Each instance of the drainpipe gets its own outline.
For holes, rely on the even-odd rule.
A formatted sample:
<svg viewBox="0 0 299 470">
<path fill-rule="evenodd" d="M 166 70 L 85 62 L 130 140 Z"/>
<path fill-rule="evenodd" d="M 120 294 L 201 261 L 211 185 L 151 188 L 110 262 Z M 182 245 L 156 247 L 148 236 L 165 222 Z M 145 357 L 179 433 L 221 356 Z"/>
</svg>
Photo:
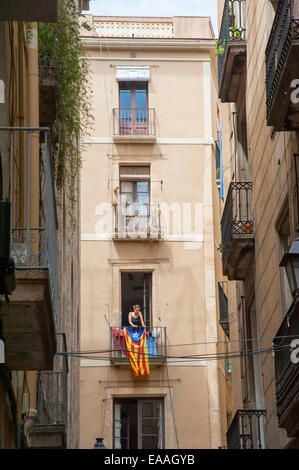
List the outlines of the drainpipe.
<svg viewBox="0 0 299 470">
<path fill-rule="evenodd" d="M 19 127 L 25 127 L 25 89 L 24 85 L 26 79 L 24 65 L 24 38 L 23 40 L 24 27 L 23 23 L 19 21 L 18 26 L 18 80 L 19 96 L 18 109 L 18 113 L 17 117 L 19 121 L 18 123 Z M 20 227 L 24 227 L 25 221 L 24 207 L 25 199 L 25 192 L 26 190 L 24 186 L 25 156 L 24 148 L 25 144 L 24 139 L 24 132 L 19 132 L 19 158 L 18 162 L 19 166 L 19 186 L 18 190 L 19 204 L 19 213 L 18 215 Z M 17 410 L 17 432 L 16 449 L 22 449 L 22 422 L 23 402 L 25 371 L 17 371 L 17 398 L 16 402 Z"/>
<path fill-rule="evenodd" d="M 29 23 L 29 34 L 27 43 L 28 61 L 28 127 L 39 127 L 39 87 L 38 64 L 38 36 L 37 23 Z M 40 227 L 39 216 L 40 188 L 39 185 L 40 176 L 39 165 L 39 132 L 32 132 L 30 145 L 31 155 L 30 180 L 30 211 L 30 227 Z M 26 377 L 28 386 L 30 403 L 30 409 L 28 415 L 30 422 L 30 428 L 35 422 L 37 411 L 37 371 L 26 371 Z M 38 237 L 34 237 L 38 240 L 32 245 L 32 249 L 38 253 L 39 250 Z"/>
<path fill-rule="evenodd" d="M 19 127 L 25 127 L 25 87 L 24 87 L 26 79 L 24 69 L 24 59 L 25 61 L 24 52 L 24 25 L 21 21 L 18 24 L 19 43 L 18 58 L 18 73 L 19 75 L 18 80 L 19 94 L 18 113 Z M 19 132 L 19 201 L 19 213 L 18 215 L 20 227 L 24 227 L 26 217 L 24 212 L 25 208 L 25 190 L 24 183 L 25 163 L 24 159 L 25 151 L 24 153 L 25 145 L 25 137 L 24 132 Z"/>
<path fill-rule="evenodd" d="M 22 371 L 18 371 L 17 374 L 17 437 L 16 448 L 21 450 L 22 446 L 22 408 L 23 398 L 24 376 L 24 372 Z"/>
</svg>

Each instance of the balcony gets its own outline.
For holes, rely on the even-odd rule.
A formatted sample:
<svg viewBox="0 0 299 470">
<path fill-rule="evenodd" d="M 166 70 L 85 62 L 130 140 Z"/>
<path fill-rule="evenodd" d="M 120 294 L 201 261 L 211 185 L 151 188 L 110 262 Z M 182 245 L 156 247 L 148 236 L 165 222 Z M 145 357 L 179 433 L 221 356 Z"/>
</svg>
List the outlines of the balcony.
<svg viewBox="0 0 299 470">
<path fill-rule="evenodd" d="M 227 449 L 264 449 L 264 440 L 263 433 L 264 419 L 266 415 L 266 410 L 238 410 L 235 415 L 227 432 Z"/>
<path fill-rule="evenodd" d="M 6 151 L 10 158 L 10 189 L 11 213 L 10 256 L 14 261 L 16 269 L 16 287 L 8 301 L 1 304 L 1 315 L 6 345 L 6 363 L 11 370 L 49 370 L 53 368 L 53 359 L 56 349 L 55 327 L 58 308 L 58 280 L 56 235 L 57 227 L 55 199 L 52 170 L 52 162 L 49 145 L 49 133 L 47 129 L 37 128 L 6 128 L 0 127 L 0 131 L 6 134 L 7 147 Z"/>
<path fill-rule="evenodd" d="M 273 126 L 275 131 L 287 131 L 294 130 L 299 128 L 299 110 L 298 89 L 298 66 L 299 44 L 299 0 L 286 0 L 280 2 L 275 17 L 266 50 L 266 90 L 267 126 Z"/>
<path fill-rule="evenodd" d="M 146 329 L 149 364 L 150 368 L 153 367 L 165 364 L 167 352 L 166 339 L 166 327 L 153 327 L 149 328 L 147 327 Z M 111 348 L 110 358 L 112 365 L 124 368 L 131 368 L 129 356 L 126 345 L 123 329 L 118 327 L 110 327 L 110 350 Z"/>
<path fill-rule="evenodd" d="M 37 419 L 35 425 L 29 434 L 28 447 L 35 449 L 62 449 L 66 448 L 67 429 L 68 403 L 67 396 L 67 385 L 68 363 L 66 352 L 66 343 L 64 334 L 59 334 L 58 342 L 60 354 L 57 359 L 56 371 L 43 371 L 39 373 L 37 392 Z"/>
<path fill-rule="evenodd" d="M 113 236 L 114 240 L 139 241 L 158 241 L 162 238 L 161 227 L 161 213 L 159 204 L 155 203 L 146 204 L 136 203 L 131 204 L 127 203 L 125 204 L 119 204 L 115 206 L 115 213 L 114 234 Z"/>
<path fill-rule="evenodd" d="M 299 329 L 299 295 L 297 294 L 278 331 L 273 341 L 275 349 L 279 349 L 275 354 L 275 375 L 276 391 L 277 413 L 279 426 L 286 429 L 288 437 L 299 437 L 299 364 L 292 360 L 292 352 L 291 343 L 296 337 L 298 347 Z"/>
<path fill-rule="evenodd" d="M 250 266 L 251 259 L 254 248 L 254 224 L 251 206 L 252 192 L 252 182 L 231 182 L 227 196 L 221 222 L 221 233 L 222 241 L 221 245 L 223 269 L 223 274 L 227 276 L 229 280 L 243 280 L 246 276 L 247 271 Z"/>
<path fill-rule="evenodd" d="M 222 102 L 236 102 L 238 95 L 242 74 L 244 70 L 246 59 L 246 43 L 245 36 L 246 32 L 245 25 L 245 0 L 226 0 L 225 2 L 219 38 L 217 45 L 218 67 L 218 95 Z"/>
<path fill-rule="evenodd" d="M 156 139 L 155 109 L 151 108 L 113 108 L 113 139 L 115 143 L 154 143 Z"/>
</svg>

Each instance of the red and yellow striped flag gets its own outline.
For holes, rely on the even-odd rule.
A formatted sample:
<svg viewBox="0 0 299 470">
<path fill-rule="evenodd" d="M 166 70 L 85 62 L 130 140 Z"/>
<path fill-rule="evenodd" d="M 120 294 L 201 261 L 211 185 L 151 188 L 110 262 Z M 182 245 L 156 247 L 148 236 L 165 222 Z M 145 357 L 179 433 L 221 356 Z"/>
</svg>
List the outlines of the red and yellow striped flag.
<svg viewBox="0 0 299 470">
<path fill-rule="evenodd" d="M 126 342 L 127 349 L 129 354 L 130 362 L 135 376 L 140 376 L 150 374 L 147 346 L 146 337 L 146 330 L 132 330 L 134 329 L 124 327 L 123 329 Z"/>
</svg>

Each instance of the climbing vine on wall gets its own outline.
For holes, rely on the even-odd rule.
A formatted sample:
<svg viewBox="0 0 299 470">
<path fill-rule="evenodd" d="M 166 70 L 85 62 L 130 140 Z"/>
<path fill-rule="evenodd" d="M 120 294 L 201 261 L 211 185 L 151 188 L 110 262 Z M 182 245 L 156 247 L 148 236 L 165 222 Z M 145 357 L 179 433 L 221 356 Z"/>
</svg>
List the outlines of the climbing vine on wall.
<svg viewBox="0 0 299 470">
<path fill-rule="evenodd" d="M 59 189 L 63 187 L 69 201 L 69 212 L 71 213 L 76 202 L 78 172 L 81 165 L 81 155 L 80 136 L 88 135 L 93 123 L 93 117 L 91 111 L 91 96 L 92 92 L 90 84 L 88 65 L 84 49 L 80 37 L 80 28 L 89 29 L 85 21 L 79 23 L 80 11 L 76 0 L 58 0 L 58 18 L 57 23 L 39 23 L 39 57 L 40 71 L 50 69 L 55 71 L 56 87 L 56 118 L 51 127 L 52 144 L 55 166 L 55 175 L 56 187 Z"/>
</svg>

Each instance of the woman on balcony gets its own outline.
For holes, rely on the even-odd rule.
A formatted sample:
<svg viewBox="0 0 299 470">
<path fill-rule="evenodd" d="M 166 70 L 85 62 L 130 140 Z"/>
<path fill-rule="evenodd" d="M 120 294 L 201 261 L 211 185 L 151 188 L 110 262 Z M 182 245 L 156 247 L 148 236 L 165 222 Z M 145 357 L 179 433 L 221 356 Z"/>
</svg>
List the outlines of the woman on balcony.
<svg viewBox="0 0 299 470">
<path fill-rule="evenodd" d="M 131 327 L 136 328 L 141 327 L 145 328 L 145 324 L 144 323 L 142 314 L 140 310 L 140 306 L 138 305 L 133 305 L 133 312 L 130 312 L 128 318 L 129 323 Z"/>
</svg>

